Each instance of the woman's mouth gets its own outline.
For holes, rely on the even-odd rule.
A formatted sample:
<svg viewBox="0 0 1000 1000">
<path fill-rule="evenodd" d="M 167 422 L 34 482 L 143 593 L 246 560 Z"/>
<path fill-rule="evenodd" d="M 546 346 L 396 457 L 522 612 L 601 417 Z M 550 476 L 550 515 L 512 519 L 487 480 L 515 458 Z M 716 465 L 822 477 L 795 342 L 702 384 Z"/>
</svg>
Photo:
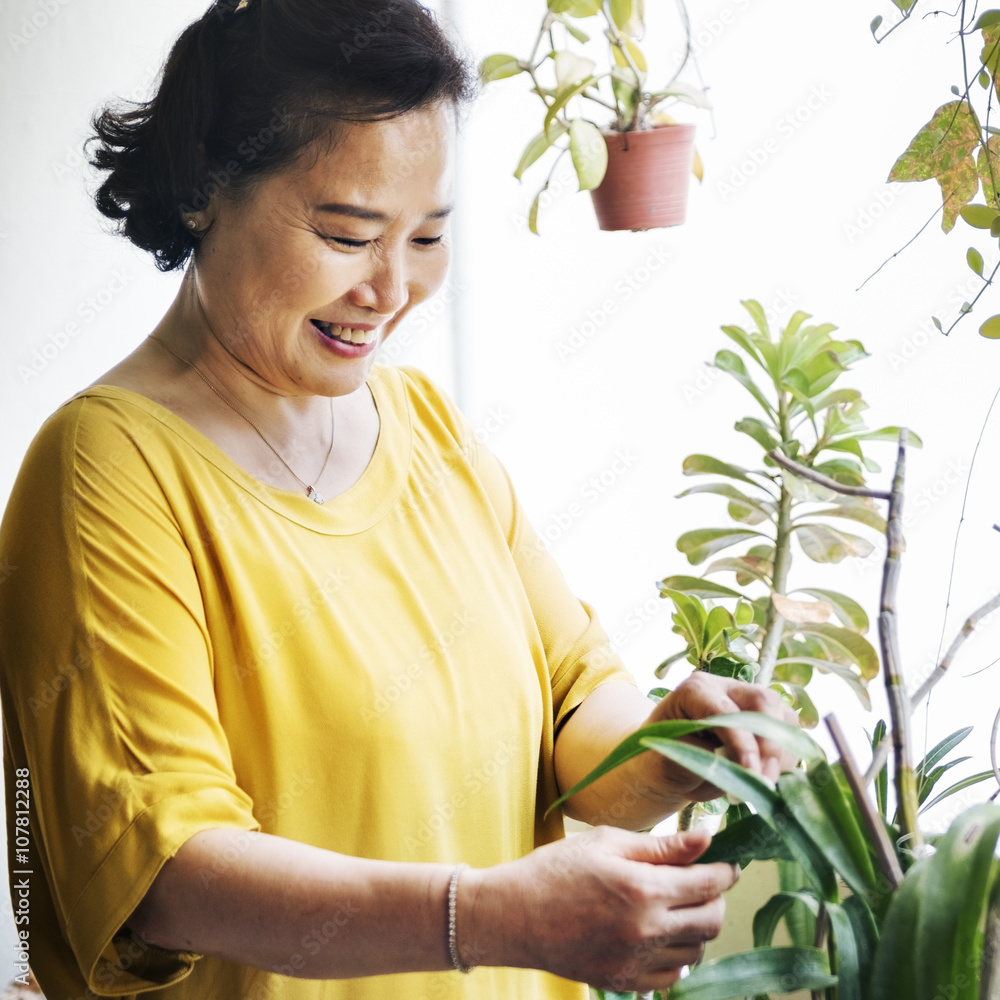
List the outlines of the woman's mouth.
<svg viewBox="0 0 1000 1000">
<path fill-rule="evenodd" d="M 373 343 L 377 338 L 377 330 L 361 330 L 324 322 L 313 318 L 312 323 L 319 331 L 326 338 L 352 344 L 365 345 Z"/>
</svg>

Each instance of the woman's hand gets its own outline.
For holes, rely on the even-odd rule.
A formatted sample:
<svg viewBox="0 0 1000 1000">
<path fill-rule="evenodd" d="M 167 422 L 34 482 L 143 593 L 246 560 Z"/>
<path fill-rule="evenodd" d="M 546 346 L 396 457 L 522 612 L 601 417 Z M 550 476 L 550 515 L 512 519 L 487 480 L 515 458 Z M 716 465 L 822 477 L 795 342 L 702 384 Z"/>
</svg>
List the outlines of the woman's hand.
<svg viewBox="0 0 1000 1000">
<path fill-rule="evenodd" d="M 783 702 L 776 692 L 768 688 L 698 671 L 656 705 L 644 724 L 680 719 L 699 720 L 715 715 L 751 711 L 766 714 L 792 725 L 798 725 L 798 715 Z M 684 741 L 709 750 L 724 746 L 727 757 L 746 768 L 775 782 L 780 773 L 795 766 L 796 758 L 771 741 L 743 730 L 720 728 L 684 737 Z M 648 756 L 659 773 L 653 781 L 662 788 L 665 795 L 682 796 L 691 801 L 705 801 L 721 796 L 721 791 L 659 754 Z"/>
<path fill-rule="evenodd" d="M 701 830 L 661 837 L 598 826 L 592 830 L 543 847 L 518 860 L 490 868 L 468 870 L 461 875 L 457 909 L 457 941 L 463 961 L 473 964 L 508 965 L 538 969 L 614 991 L 668 989 L 679 977 L 679 968 L 701 959 L 705 942 L 719 935 L 725 907 L 721 894 L 736 882 L 740 869 L 726 863 L 691 865 L 707 848 L 711 837 Z"/>
</svg>

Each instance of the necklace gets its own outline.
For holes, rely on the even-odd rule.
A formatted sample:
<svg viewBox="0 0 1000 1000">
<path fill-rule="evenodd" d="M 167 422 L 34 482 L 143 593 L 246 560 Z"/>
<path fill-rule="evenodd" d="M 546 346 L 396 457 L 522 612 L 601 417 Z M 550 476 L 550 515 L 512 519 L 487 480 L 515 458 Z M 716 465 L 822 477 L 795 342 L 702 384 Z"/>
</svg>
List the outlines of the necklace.
<svg viewBox="0 0 1000 1000">
<path fill-rule="evenodd" d="M 195 371 L 213 393 L 250 425 L 261 439 L 293 477 L 305 490 L 306 496 L 318 504 L 323 504 L 326 500 L 313 485 L 309 485 L 298 476 L 263 433 L 251 417 L 225 395 L 205 374 L 194 362 L 184 359 L 158 338 L 150 334 L 149 339 L 156 341 L 159 345 L 175 358 Z M 318 474 L 314 478 L 314 482 L 318 482 L 327 467 L 334 444 L 335 426 L 332 397 L 330 401 L 331 431 L 330 444 L 323 464 Z"/>
</svg>

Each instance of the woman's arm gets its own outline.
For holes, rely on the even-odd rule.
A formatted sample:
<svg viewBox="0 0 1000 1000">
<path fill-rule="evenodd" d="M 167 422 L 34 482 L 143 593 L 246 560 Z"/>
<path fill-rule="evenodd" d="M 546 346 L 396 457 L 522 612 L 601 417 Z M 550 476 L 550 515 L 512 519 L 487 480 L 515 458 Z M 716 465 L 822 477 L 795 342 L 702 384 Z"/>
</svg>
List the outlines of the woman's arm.
<svg viewBox="0 0 1000 1000">
<path fill-rule="evenodd" d="M 163 948 L 210 955 L 300 978 L 342 978 L 451 968 L 447 934 L 447 897 L 451 865 L 378 861 L 345 856 L 267 834 L 220 828 L 197 833 L 166 863 L 127 925 L 138 937 Z M 470 964 L 534 968 L 613 989 L 665 989 L 677 979 L 677 969 L 700 958 L 704 941 L 717 936 L 725 909 L 721 894 L 735 882 L 739 871 L 724 863 L 688 867 L 706 848 L 710 839 L 701 831 L 672 837 L 653 837 L 604 827 L 539 848 L 523 858 L 488 868 L 462 871 L 457 899 L 457 942 L 463 961 Z"/>
<path fill-rule="evenodd" d="M 555 766 L 560 791 L 567 791 L 599 764 L 616 745 L 644 725 L 671 719 L 700 719 L 717 714 L 753 711 L 765 713 L 795 725 L 797 716 L 771 689 L 697 672 L 655 706 L 633 684 L 606 682 L 589 695 L 570 716 L 556 737 Z M 594 825 L 608 824 L 635 830 L 650 828 L 691 801 L 705 801 L 722 793 L 655 752 L 645 753 L 610 772 L 567 801 L 562 807 L 569 816 Z M 731 758 L 755 772 L 774 780 L 781 771 L 794 766 L 794 760 L 773 743 L 739 730 L 719 729 L 709 734 L 687 737 L 688 741 L 707 748 L 723 745 Z"/>
</svg>

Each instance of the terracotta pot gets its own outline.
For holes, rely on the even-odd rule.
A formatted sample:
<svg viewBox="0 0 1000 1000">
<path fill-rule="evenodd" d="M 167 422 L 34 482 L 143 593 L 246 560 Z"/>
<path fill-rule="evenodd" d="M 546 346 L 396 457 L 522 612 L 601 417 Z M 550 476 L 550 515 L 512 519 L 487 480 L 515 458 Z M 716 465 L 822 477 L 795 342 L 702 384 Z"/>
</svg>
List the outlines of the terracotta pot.
<svg viewBox="0 0 1000 1000">
<path fill-rule="evenodd" d="M 695 126 L 689 124 L 659 125 L 649 130 L 634 132 L 604 132 L 609 155 L 607 173 L 600 186 L 591 193 L 600 228 L 604 230 L 644 230 L 681 224 L 685 221 L 688 187 L 693 163 Z"/>
</svg>

